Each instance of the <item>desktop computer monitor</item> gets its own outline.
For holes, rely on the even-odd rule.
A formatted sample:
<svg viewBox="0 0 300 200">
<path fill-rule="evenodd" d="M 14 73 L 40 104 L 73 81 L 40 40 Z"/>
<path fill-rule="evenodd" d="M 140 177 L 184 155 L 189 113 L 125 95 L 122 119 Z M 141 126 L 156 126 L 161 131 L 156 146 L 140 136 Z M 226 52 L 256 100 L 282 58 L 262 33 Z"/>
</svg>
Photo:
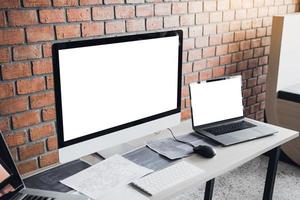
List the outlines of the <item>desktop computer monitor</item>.
<svg viewBox="0 0 300 200">
<path fill-rule="evenodd" d="M 52 46 L 53 59 L 58 142 L 60 162 L 67 162 L 78 158 L 146 135 L 176 125 L 180 122 L 181 92 L 182 38 L 182 30 L 172 31 L 87 40 L 57 43 Z"/>
</svg>

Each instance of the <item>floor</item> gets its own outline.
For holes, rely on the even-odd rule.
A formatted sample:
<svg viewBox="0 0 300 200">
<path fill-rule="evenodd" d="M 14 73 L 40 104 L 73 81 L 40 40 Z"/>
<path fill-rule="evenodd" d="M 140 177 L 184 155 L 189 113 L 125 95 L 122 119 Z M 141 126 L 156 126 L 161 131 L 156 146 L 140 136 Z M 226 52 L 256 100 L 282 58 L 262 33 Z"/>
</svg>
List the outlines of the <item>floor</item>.
<svg viewBox="0 0 300 200">
<path fill-rule="evenodd" d="M 214 195 L 213 200 L 257 200 L 262 199 L 263 190 L 267 167 L 268 158 L 264 156 L 261 156 L 226 174 L 222 176 L 217 178 L 215 182 Z M 287 164 L 283 162 L 279 162 L 274 192 L 273 200 L 300 200 L 300 168 Z M 180 196 L 177 197 L 173 200 L 199 200 L 203 199 L 204 189 L 204 185 L 197 187 L 193 188 Z"/>
</svg>

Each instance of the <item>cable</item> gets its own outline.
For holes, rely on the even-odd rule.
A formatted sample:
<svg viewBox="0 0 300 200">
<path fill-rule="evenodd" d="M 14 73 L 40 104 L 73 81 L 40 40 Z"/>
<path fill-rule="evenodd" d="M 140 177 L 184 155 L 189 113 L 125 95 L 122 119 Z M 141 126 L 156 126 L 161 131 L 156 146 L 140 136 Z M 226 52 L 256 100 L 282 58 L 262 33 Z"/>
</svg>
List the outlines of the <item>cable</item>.
<svg viewBox="0 0 300 200">
<path fill-rule="evenodd" d="M 173 137 L 175 141 L 186 144 L 194 148 L 195 146 L 192 144 L 188 142 L 180 140 L 176 138 L 173 132 L 170 128 L 166 128 L 169 130 Z"/>
</svg>

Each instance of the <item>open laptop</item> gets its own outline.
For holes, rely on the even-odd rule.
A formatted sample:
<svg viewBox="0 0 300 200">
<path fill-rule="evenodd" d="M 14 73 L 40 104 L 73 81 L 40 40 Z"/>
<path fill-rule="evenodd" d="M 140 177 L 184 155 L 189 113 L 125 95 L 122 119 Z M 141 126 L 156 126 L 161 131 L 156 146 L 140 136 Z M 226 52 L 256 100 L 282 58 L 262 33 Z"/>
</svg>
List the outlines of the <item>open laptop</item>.
<svg viewBox="0 0 300 200">
<path fill-rule="evenodd" d="M 33 189 L 26 188 L 20 176 L 12 158 L 6 144 L 0 130 L 0 153 L 1 151 L 0 158 L 0 199 L 3 200 L 11 199 L 14 200 L 54 200 L 54 199 L 59 200 L 85 200 L 89 198 L 79 195 L 67 194 L 63 193 Z"/>
<path fill-rule="evenodd" d="M 226 146 L 246 141 L 271 135 L 277 131 L 271 129 L 256 121 L 247 119 L 243 115 L 242 92 L 242 80 L 240 75 L 235 76 L 225 77 L 199 82 L 201 83 L 193 83 L 189 84 L 192 113 L 192 120 L 193 128 L 195 132 L 210 138 L 223 145 Z"/>
</svg>

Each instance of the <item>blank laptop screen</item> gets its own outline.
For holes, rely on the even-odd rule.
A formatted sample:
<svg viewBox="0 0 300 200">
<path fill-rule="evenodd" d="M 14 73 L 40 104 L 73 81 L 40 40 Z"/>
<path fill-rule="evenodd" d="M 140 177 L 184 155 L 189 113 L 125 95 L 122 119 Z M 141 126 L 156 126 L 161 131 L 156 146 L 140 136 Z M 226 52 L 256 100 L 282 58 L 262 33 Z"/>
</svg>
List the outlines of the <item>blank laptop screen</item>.
<svg viewBox="0 0 300 200">
<path fill-rule="evenodd" d="M 194 126 L 199 126 L 212 123 L 230 119 L 243 116 L 242 92 L 241 87 L 241 76 L 235 76 L 229 79 L 210 82 L 204 82 L 199 84 L 195 83 L 190 84 L 191 100 L 192 111 L 193 119 Z"/>
</svg>

